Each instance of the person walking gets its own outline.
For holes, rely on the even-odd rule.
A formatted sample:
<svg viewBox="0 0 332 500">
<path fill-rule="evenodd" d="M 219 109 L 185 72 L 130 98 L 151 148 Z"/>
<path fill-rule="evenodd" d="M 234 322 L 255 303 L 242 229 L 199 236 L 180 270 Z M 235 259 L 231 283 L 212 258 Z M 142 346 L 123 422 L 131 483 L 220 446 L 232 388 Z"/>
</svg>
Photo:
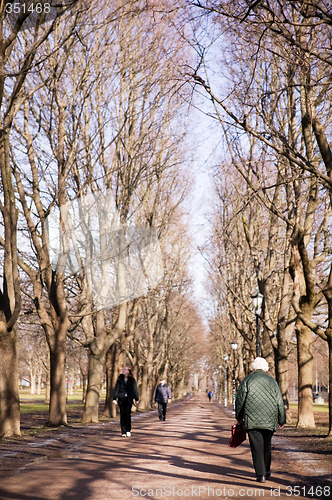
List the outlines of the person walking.
<svg viewBox="0 0 332 500">
<path fill-rule="evenodd" d="M 119 376 L 116 383 L 113 394 L 113 403 L 117 405 L 117 400 L 118 401 L 120 412 L 120 422 L 122 437 L 131 437 L 131 411 L 132 405 L 135 400 L 136 407 L 139 403 L 139 397 L 136 380 L 133 376 L 129 367 L 125 366 L 122 372 Z"/>
<path fill-rule="evenodd" d="M 155 398 L 155 400 L 158 404 L 158 410 L 159 420 L 161 421 L 165 421 L 166 419 L 166 415 L 167 405 L 168 401 L 171 401 L 171 391 L 169 387 L 166 383 L 165 379 L 163 379 L 158 385 L 156 389 Z"/>
<path fill-rule="evenodd" d="M 212 392 L 210 391 L 208 393 L 208 397 L 210 403 L 212 396 Z"/>
<path fill-rule="evenodd" d="M 256 477 L 257 481 L 264 483 L 271 475 L 271 440 L 275 431 L 283 428 L 286 422 L 285 408 L 280 390 L 276 381 L 266 373 L 268 370 L 268 363 L 264 358 L 258 357 L 254 361 L 251 366 L 253 373 L 244 378 L 239 387 L 236 398 L 235 405 L 235 416 L 238 421 L 244 420 L 244 425 L 248 434 Z"/>
</svg>

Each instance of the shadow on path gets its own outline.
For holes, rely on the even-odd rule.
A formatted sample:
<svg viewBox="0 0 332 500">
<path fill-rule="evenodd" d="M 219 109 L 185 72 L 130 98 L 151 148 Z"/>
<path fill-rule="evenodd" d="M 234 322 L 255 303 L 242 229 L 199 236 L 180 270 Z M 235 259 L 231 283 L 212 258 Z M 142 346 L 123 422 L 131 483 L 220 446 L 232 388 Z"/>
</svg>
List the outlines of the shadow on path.
<svg viewBox="0 0 332 500">
<path fill-rule="evenodd" d="M 205 394 L 197 394 L 191 400 L 169 405 L 166 422 L 159 422 L 156 411 L 139 418 L 133 418 L 132 438 L 121 438 L 119 425 L 104 425 L 102 429 L 96 427 L 96 436 L 92 435 L 80 445 L 79 441 L 71 449 L 63 450 L 59 457 L 54 457 L 30 464 L 13 476 L 1 481 L 0 500 L 125 500 L 133 498 L 177 498 L 181 496 L 204 499 L 216 497 L 229 498 L 235 497 L 250 498 L 258 496 L 278 497 L 285 499 L 293 496 L 293 487 L 297 485 L 303 488 L 296 497 L 308 499 L 308 477 L 304 478 L 294 469 L 281 461 L 277 463 L 272 481 L 264 484 L 256 483 L 248 440 L 235 450 L 228 447 L 231 426 L 234 420 L 217 405 L 205 402 Z M 327 496 L 311 494 L 309 498 L 331 498 Z"/>
</svg>

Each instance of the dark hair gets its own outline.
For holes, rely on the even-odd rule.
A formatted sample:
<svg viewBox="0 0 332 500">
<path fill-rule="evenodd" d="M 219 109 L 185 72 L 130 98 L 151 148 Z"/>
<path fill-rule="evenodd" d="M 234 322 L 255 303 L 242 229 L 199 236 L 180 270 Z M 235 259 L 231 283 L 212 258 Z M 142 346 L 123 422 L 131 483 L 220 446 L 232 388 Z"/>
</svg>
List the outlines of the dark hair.
<svg viewBox="0 0 332 500">
<path fill-rule="evenodd" d="M 131 370 L 128 366 L 129 365 L 123 365 L 126 366 L 128 369 L 128 378 L 134 378 Z M 121 373 L 118 378 L 118 380 L 124 380 L 125 377 L 123 373 Z"/>
</svg>

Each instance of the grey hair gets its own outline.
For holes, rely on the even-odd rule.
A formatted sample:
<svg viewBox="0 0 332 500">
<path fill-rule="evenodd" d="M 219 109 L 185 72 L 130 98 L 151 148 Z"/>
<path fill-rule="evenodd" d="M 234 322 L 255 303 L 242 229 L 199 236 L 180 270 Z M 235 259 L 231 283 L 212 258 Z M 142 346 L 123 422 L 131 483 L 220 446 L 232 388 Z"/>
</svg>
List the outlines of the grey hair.
<svg viewBox="0 0 332 500">
<path fill-rule="evenodd" d="M 251 368 L 253 371 L 258 370 L 262 370 L 265 372 L 267 372 L 269 368 L 267 361 L 264 358 L 258 357 L 252 362 Z"/>
</svg>

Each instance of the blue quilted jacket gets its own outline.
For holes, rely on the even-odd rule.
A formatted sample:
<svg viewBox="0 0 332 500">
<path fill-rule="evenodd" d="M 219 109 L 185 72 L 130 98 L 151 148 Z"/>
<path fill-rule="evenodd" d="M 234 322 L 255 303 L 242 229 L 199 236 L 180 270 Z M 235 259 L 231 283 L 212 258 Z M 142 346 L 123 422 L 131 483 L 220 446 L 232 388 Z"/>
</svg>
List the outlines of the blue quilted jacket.
<svg viewBox="0 0 332 500">
<path fill-rule="evenodd" d="M 235 405 L 235 415 L 238 421 L 243 419 L 246 430 L 255 429 L 267 429 L 275 431 L 278 430 L 278 424 L 284 425 L 286 421 L 285 409 L 280 390 L 276 381 L 262 370 L 257 370 L 246 377 L 241 383 L 237 393 Z"/>
<path fill-rule="evenodd" d="M 159 403 L 167 403 L 169 398 L 170 400 L 171 398 L 171 392 L 169 387 L 167 384 L 161 385 L 163 384 L 158 384 L 157 389 L 156 387 L 155 401 Z"/>
</svg>

